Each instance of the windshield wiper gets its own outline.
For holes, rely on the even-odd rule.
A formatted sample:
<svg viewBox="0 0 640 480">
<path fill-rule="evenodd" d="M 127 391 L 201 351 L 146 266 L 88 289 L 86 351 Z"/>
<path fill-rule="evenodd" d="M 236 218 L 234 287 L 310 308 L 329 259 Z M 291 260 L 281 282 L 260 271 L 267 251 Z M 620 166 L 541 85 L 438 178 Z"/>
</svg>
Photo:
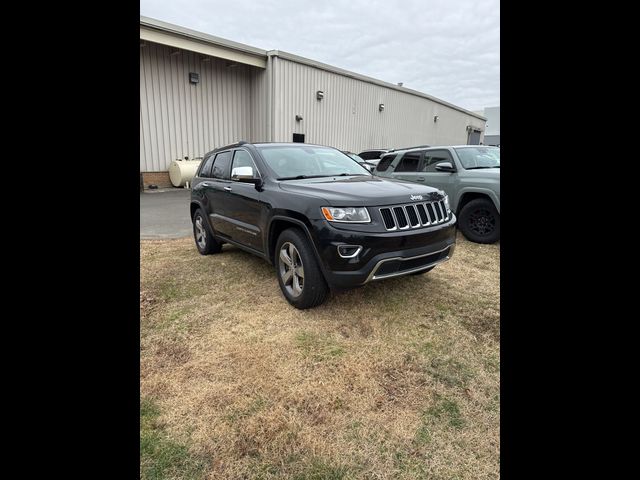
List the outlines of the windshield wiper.
<svg viewBox="0 0 640 480">
<path fill-rule="evenodd" d="M 330 175 L 333 176 L 367 176 L 367 174 L 353 173 L 342 173 L 335 175 Z"/>
<path fill-rule="evenodd" d="M 318 178 L 332 176 L 334 175 L 297 175 L 299 176 L 285 177 L 278 178 L 276 179 L 280 181 L 283 180 L 294 180 L 301 179 Z"/>
<path fill-rule="evenodd" d="M 314 178 L 332 177 L 339 176 L 366 176 L 366 174 L 359 174 L 353 173 L 355 174 L 347 173 L 339 173 L 341 174 L 323 175 L 301 175 L 289 177 L 285 177 L 277 178 L 278 181 L 287 180 L 307 179 Z"/>
</svg>

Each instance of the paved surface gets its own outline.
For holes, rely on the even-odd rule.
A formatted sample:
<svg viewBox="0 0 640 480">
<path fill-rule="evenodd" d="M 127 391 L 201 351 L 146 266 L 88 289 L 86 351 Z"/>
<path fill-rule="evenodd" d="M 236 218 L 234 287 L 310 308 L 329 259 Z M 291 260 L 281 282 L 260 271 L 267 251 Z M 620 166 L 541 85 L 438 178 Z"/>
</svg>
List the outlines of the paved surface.
<svg viewBox="0 0 640 480">
<path fill-rule="evenodd" d="M 192 235 L 192 227 L 189 215 L 189 208 L 190 190 L 177 188 L 145 192 L 140 194 L 140 239 L 178 238 Z"/>
</svg>

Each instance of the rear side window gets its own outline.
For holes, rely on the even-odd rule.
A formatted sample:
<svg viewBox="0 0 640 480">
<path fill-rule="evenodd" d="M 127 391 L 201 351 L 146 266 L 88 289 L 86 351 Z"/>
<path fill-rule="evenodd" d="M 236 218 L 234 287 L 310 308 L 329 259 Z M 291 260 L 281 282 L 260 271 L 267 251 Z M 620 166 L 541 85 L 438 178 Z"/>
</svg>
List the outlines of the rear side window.
<svg viewBox="0 0 640 480">
<path fill-rule="evenodd" d="M 379 162 L 377 165 L 376 170 L 379 171 L 386 171 L 397 155 L 387 155 L 389 156 L 384 156 Z"/>
<path fill-rule="evenodd" d="M 406 153 L 400 161 L 398 165 L 395 169 L 395 172 L 415 172 L 417 171 L 420 159 L 420 153 L 416 152 L 409 152 L 411 153 Z"/>
<path fill-rule="evenodd" d="M 207 178 L 211 176 L 211 166 L 213 162 L 214 156 L 215 155 L 208 155 L 210 156 L 206 156 L 203 160 L 203 165 L 200 170 L 199 177 L 203 177 Z"/>
<path fill-rule="evenodd" d="M 364 160 L 376 159 L 380 158 L 380 156 L 382 152 L 380 151 L 371 151 L 367 152 L 363 152 L 357 155 L 360 157 Z"/>
<path fill-rule="evenodd" d="M 231 159 L 231 152 L 228 151 L 220 153 L 216 156 L 213 164 L 212 175 L 210 175 L 214 178 L 223 179 L 229 179 L 229 167 Z"/>
</svg>

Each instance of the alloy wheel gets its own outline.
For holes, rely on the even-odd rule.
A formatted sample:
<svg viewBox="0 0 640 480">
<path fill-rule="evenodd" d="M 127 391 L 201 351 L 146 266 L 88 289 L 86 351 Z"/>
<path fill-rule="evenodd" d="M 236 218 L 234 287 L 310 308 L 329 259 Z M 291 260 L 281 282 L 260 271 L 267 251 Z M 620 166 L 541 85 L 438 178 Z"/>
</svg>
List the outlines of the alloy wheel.
<svg viewBox="0 0 640 480">
<path fill-rule="evenodd" d="M 496 220 L 493 214 L 488 209 L 482 208 L 472 212 L 469 217 L 469 229 L 478 235 L 483 236 L 490 235 L 494 231 L 496 224 Z"/>
<path fill-rule="evenodd" d="M 195 220 L 196 234 L 196 242 L 200 248 L 204 250 L 206 247 L 206 243 L 207 235 L 205 227 L 203 223 L 202 217 L 198 215 Z"/>
<path fill-rule="evenodd" d="M 290 242 L 285 242 L 282 246 L 279 253 L 279 270 L 282 283 L 289 294 L 294 297 L 298 297 L 302 294 L 304 286 L 304 269 L 301 257 L 296 247 Z"/>
</svg>

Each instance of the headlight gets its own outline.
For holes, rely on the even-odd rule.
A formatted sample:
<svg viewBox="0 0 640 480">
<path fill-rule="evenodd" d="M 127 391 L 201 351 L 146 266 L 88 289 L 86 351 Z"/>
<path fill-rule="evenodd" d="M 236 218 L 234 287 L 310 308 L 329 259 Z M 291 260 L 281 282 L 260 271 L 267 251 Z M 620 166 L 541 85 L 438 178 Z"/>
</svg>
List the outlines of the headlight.
<svg viewBox="0 0 640 480">
<path fill-rule="evenodd" d="M 444 202 L 448 213 L 451 211 L 450 208 L 449 200 L 448 195 L 445 194 L 444 198 Z"/>
<path fill-rule="evenodd" d="M 332 222 L 369 223 L 371 220 L 367 210 L 365 207 L 322 207 L 321 210 L 325 219 Z"/>
</svg>

